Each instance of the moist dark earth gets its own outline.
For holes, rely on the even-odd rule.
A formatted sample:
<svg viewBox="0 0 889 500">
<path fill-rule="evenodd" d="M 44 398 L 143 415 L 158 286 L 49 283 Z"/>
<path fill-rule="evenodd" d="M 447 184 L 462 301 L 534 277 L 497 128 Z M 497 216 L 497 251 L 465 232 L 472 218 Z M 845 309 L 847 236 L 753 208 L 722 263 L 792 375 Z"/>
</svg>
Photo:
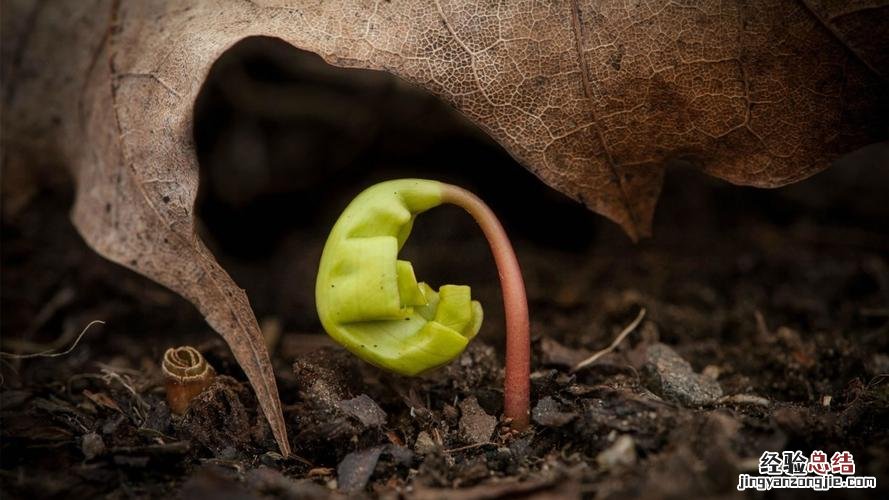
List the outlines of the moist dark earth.
<svg viewBox="0 0 889 500">
<path fill-rule="evenodd" d="M 253 42 L 236 48 L 216 66 L 195 109 L 196 141 L 203 177 L 198 209 L 204 239 L 250 297 L 270 348 L 294 456 L 282 459 L 250 389 L 227 347 L 187 301 L 87 249 L 67 219 L 73 192 L 60 164 L 24 180 L 5 175 L 2 232 L 2 341 L 4 353 L 64 352 L 90 321 L 99 320 L 68 355 L 52 357 L 2 357 L 0 475 L 4 498 L 167 497 L 206 498 L 318 498 L 365 495 L 392 498 L 724 497 L 750 495 L 736 490 L 739 473 L 756 474 L 763 451 L 850 451 L 859 476 L 876 476 L 878 489 L 833 491 L 847 497 L 884 497 L 889 489 L 889 217 L 886 149 L 852 160 L 791 188 L 763 192 L 713 181 L 679 163 L 670 167 L 652 238 L 634 244 L 612 224 L 547 188 L 442 104 L 381 74 L 331 69 L 311 56 Z M 480 233 L 459 209 L 441 208 L 419 217 L 404 254 L 429 284 L 468 283 L 485 308 L 483 331 L 458 360 L 421 378 L 402 378 L 371 367 L 328 340 L 319 326 L 313 304 L 314 274 L 326 233 L 350 198 L 375 181 L 406 176 L 437 178 L 461 184 L 488 200 L 513 236 L 529 294 L 532 325 L 532 428 L 516 434 L 502 418 L 503 319 L 496 270 Z M 169 414 L 159 364 L 167 347 L 196 346 L 220 375 L 182 417 Z M 579 371 L 571 367 L 608 345 L 644 309 L 644 320 L 611 352 Z M 290 108 L 263 100 L 270 87 L 294 96 Z M 784 490 L 769 496 L 804 496 L 809 492 Z M 299 102 L 323 103 L 307 111 Z"/>
</svg>

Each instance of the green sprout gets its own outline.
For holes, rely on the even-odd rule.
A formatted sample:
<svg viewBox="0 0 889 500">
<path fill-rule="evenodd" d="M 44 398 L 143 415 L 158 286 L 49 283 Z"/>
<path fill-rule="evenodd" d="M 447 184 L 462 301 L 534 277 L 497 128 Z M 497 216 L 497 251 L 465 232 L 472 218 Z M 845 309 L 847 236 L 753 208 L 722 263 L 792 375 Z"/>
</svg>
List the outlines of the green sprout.
<svg viewBox="0 0 889 500">
<path fill-rule="evenodd" d="M 410 262 L 398 259 L 398 254 L 408 237 L 417 215 L 441 204 L 453 204 L 464 208 L 478 223 L 489 242 L 499 273 L 503 292 L 507 339 L 504 402 L 504 413 L 519 430 L 527 427 L 530 392 L 530 341 L 528 312 L 524 284 L 515 254 L 502 226 L 487 205 L 470 192 L 453 185 L 423 179 L 403 179 L 379 183 L 363 191 L 349 204 L 332 229 L 323 251 L 316 284 L 316 305 L 323 327 L 330 336 L 360 358 L 374 365 L 403 375 L 414 376 L 446 364 L 459 356 L 479 330 L 483 319 L 482 306 L 471 298 L 471 288 L 465 285 L 443 285 L 437 291 L 425 283 L 418 282 Z"/>
</svg>

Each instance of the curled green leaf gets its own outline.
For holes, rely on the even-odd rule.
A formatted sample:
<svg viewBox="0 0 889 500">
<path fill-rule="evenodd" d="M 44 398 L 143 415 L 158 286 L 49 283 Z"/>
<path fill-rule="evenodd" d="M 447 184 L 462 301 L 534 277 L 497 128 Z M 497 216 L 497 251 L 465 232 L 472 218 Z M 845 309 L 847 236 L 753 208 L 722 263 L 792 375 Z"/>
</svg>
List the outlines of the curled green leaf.
<svg viewBox="0 0 889 500">
<path fill-rule="evenodd" d="M 335 224 L 324 247 L 316 283 L 316 305 L 323 327 L 333 339 L 364 360 L 377 366 L 404 375 L 415 375 L 447 363 L 459 355 L 478 332 L 483 318 L 482 306 L 471 298 L 471 288 L 464 285 L 442 285 L 437 292 L 426 283 L 418 282 L 410 262 L 398 259 L 398 254 L 409 235 L 416 215 L 443 203 L 443 190 L 440 182 L 418 179 L 404 179 L 380 183 L 365 190 L 352 201 Z"/>
</svg>

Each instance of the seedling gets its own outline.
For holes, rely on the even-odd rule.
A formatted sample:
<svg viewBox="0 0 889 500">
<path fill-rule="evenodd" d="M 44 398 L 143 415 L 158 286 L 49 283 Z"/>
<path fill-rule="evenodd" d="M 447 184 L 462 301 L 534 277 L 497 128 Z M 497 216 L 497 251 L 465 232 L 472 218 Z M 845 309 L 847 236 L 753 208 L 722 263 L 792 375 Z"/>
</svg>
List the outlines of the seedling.
<svg viewBox="0 0 889 500">
<path fill-rule="evenodd" d="M 437 291 L 425 283 L 417 281 L 411 262 L 397 259 L 418 214 L 442 204 L 461 206 L 476 220 L 489 243 L 500 276 L 506 321 L 506 355 L 504 413 L 518 430 L 525 429 L 529 424 L 530 372 L 530 343 L 528 309 L 524 285 L 516 256 L 502 226 L 490 208 L 477 196 L 457 186 L 429 180 L 401 179 L 380 183 L 363 191 L 349 204 L 332 229 L 324 248 L 316 284 L 316 304 L 323 327 L 333 339 L 364 360 L 381 368 L 405 375 L 414 376 L 443 365 L 458 357 L 481 327 L 483 316 L 482 306 L 471 298 L 471 288 L 464 285 L 443 285 Z"/>
</svg>

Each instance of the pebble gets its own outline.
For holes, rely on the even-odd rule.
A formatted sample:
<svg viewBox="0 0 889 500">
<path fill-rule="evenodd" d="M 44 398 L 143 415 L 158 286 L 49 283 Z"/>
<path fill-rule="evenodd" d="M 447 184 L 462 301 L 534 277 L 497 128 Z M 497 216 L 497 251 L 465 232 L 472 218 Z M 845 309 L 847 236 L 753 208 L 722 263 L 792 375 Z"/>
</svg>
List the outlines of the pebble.
<svg viewBox="0 0 889 500">
<path fill-rule="evenodd" d="M 81 448 L 86 460 L 90 460 L 105 452 L 105 444 L 102 438 L 97 433 L 93 432 L 84 435 L 82 439 Z"/>
<path fill-rule="evenodd" d="M 596 457 L 596 461 L 599 466 L 604 469 L 611 469 L 619 466 L 624 467 L 633 466 L 636 462 L 637 458 L 634 439 L 629 435 L 620 435 L 611 446 L 599 453 Z"/>
<path fill-rule="evenodd" d="M 698 406 L 714 402 L 724 394 L 719 383 L 711 377 L 695 373 L 690 364 L 669 347 L 660 343 L 655 343 L 648 347 L 642 370 L 644 383 L 651 390 L 666 400 L 670 400 L 686 406 Z"/>
<path fill-rule="evenodd" d="M 438 446 L 429 433 L 425 431 L 421 431 L 417 436 L 414 446 L 414 450 L 419 454 L 424 455 L 432 453 L 438 448 Z"/>
</svg>

